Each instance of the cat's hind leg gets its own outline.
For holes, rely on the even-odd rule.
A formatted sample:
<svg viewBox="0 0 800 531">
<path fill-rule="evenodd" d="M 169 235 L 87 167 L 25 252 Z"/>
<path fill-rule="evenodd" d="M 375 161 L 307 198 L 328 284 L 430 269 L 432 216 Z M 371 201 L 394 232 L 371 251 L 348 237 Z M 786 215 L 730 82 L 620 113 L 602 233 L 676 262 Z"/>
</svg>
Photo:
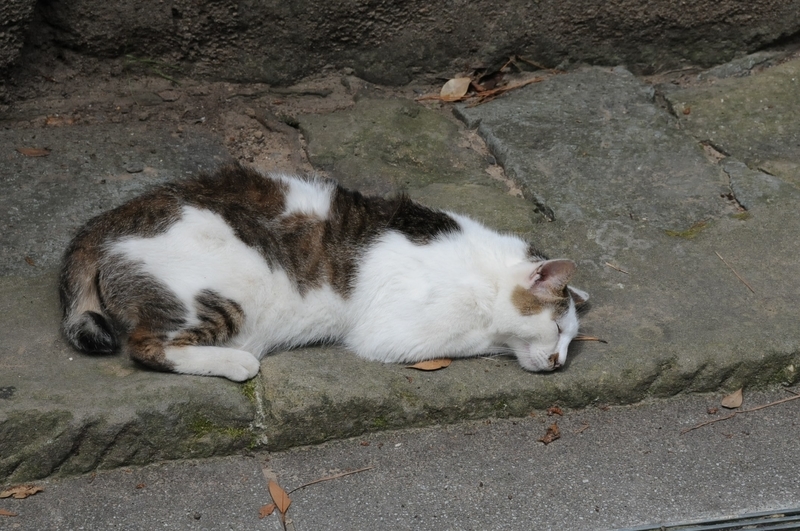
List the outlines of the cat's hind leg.
<svg viewBox="0 0 800 531">
<path fill-rule="evenodd" d="M 137 329 L 128 338 L 128 350 L 132 359 L 155 370 L 188 374 L 224 377 L 233 381 L 245 381 L 255 376 L 260 368 L 260 362 L 255 356 L 248 352 L 236 349 L 216 346 L 175 344 L 167 339 L 165 335 Z"/>
<path fill-rule="evenodd" d="M 259 372 L 260 361 L 250 352 L 221 346 L 237 334 L 244 322 L 244 312 L 237 303 L 210 290 L 203 290 L 194 298 L 198 324 L 171 334 L 157 333 L 139 327 L 130 335 L 128 343 L 129 353 L 134 360 L 157 370 L 199 375 L 220 376 L 236 381 L 242 381 L 252 378 Z"/>
</svg>

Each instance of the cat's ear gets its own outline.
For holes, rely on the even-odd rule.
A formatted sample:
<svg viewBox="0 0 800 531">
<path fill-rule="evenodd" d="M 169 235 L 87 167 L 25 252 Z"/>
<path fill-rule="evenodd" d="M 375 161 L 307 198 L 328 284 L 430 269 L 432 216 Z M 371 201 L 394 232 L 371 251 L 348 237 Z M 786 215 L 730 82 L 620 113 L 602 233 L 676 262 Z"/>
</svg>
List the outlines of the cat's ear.
<svg viewBox="0 0 800 531">
<path fill-rule="evenodd" d="M 572 286 L 568 286 L 567 288 L 569 291 L 576 307 L 579 307 L 585 304 L 589 299 L 589 294 L 586 292 Z"/>
<path fill-rule="evenodd" d="M 542 297 L 563 297 L 563 291 L 576 269 L 577 265 L 571 260 L 560 259 L 556 260 L 548 260 L 539 265 L 531 274 L 528 280 L 529 284 L 529 290 L 535 295 Z"/>
</svg>

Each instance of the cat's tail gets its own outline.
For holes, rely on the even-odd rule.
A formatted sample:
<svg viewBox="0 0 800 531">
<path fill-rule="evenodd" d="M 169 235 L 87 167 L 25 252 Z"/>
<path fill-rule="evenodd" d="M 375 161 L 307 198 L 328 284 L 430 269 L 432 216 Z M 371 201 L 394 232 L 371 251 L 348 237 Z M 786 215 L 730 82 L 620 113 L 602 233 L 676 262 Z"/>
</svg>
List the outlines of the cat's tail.
<svg viewBox="0 0 800 531">
<path fill-rule="evenodd" d="M 59 289 L 62 314 L 62 330 L 69 343 L 78 350 L 90 354 L 111 354 L 119 350 L 120 343 L 118 334 L 104 310 L 100 292 L 97 247 L 90 244 L 87 237 L 79 235 L 71 244 L 65 255 L 61 271 Z"/>
</svg>

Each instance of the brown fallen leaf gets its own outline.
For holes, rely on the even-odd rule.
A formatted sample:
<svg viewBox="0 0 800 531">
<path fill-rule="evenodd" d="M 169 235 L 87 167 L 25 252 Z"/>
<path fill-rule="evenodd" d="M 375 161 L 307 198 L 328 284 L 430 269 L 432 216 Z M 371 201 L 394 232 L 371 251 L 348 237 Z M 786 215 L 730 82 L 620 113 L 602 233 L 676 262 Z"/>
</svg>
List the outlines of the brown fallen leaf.
<svg viewBox="0 0 800 531">
<path fill-rule="evenodd" d="M 738 408 L 743 404 L 743 398 L 742 387 L 736 391 L 724 397 L 721 402 L 722 406 L 728 409 L 733 409 Z"/>
<path fill-rule="evenodd" d="M 35 267 L 36 263 L 35 262 L 31 257 L 27 256 L 25 256 L 24 259 L 26 263 L 30 266 Z"/>
<path fill-rule="evenodd" d="M 24 148 L 16 148 L 16 150 L 23 155 L 29 157 L 41 157 L 49 155 L 50 151 L 44 148 L 22 147 Z"/>
<path fill-rule="evenodd" d="M 269 503 L 271 504 L 266 504 L 261 507 L 259 511 L 259 519 L 262 519 L 272 514 L 277 506 L 273 503 Z"/>
<path fill-rule="evenodd" d="M 550 416 L 556 415 L 563 416 L 563 411 L 560 407 L 556 406 L 553 406 L 547 409 L 547 415 Z"/>
<path fill-rule="evenodd" d="M 16 499 L 23 499 L 33 495 L 44 490 L 42 487 L 31 485 L 19 485 L 0 492 L 0 498 L 5 498 L 12 497 Z"/>
<path fill-rule="evenodd" d="M 409 368 L 425 371 L 432 371 L 448 367 L 451 364 L 452 360 L 448 358 L 444 358 L 440 359 L 429 360 L 420 362 L 406 367 Z"/>
<path fill-rule="evenodd" d="M 558 427 L 557 423 L 553 423 L 552 425 L 548 427 L 546 433 L 543 437 L 538 440 L 546 445 L 560 438 L 560 430 Z"/>
<path fill-rule="evenodd" d="M 58 115 L 47 116 L 45 123 L 46 126 L 54 126 L 56 127 L 64 125 L 70 125 L 74 124 L 74 119 L 70 117 L 66 117 Z"/>
<path fill-rule="evenodd" d="M 285 530 L 286 524 L 286 512 L 291 504 L 291 500 L 285 490 L 273 480 L 270 480 L 268 486 L 269 492 L 279 513 Z"/>
<path fill-rule="evenodd" d="M 18 514 L 4 509 L 0 509 L 0 516 L 16 517 Z"/>
<path fill-rule="evenodd" d="M 440 99 L 443 101 L 457 101 L 463 98 L 466 94 L 469 88 L 472 78 L 466 77 L 457 78 L 451 79 L 445 83 L 440 92 Z"/>
</svg>

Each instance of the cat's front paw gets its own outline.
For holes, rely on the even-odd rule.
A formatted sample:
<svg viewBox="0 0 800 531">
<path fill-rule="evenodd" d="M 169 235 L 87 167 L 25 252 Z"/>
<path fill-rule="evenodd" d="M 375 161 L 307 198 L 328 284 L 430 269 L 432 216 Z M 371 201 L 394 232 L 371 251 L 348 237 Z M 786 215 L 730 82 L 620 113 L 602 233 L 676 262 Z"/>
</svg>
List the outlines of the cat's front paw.
<svg viewBox="0 0 800 531">
<path fill-rule="evenodd" d="M 224 364 L 220 367 L 221 371 L 220 375 L 232 381 L 241 382 L 248 380 L 256 376 L 260 369 L 260 361 L 248 353 L 242 353 L 247 355 L 238 356 L 234 359 L 226 360 Z"/>
</svg>

